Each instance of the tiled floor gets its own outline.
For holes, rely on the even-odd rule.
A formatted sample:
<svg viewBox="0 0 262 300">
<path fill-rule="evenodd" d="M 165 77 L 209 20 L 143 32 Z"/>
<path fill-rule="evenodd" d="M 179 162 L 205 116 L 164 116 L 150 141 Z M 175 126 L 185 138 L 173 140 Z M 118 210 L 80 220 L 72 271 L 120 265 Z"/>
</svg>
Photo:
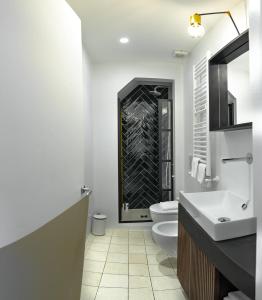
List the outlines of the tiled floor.
<svg viewBox="0 0 262 300">
<path fill-rule="evenodd" d="M 90 235 L 87 237 L 86 244 L 85 259 L 82 286 L 81 300 L 141 300 L 187 300 L 176 276 L 176 259 L 169 257 L 153 242 L 150 231 L 139 231 L 124 229 L 115 229 L 113 230 L 107 230 L 106 236 L 100 237 Z"/>
</svg>

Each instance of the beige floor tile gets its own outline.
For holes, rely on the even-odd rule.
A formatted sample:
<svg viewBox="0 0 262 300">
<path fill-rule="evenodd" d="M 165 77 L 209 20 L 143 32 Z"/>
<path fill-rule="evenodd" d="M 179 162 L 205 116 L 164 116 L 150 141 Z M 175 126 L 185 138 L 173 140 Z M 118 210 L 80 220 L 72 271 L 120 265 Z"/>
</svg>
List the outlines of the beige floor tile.
<svg viewBox="0 0 262 300">
<path fill-rule="evenodd" d="M 140 239 L 136 238 L 133 238 L 129 239 L 129 245 L 140 245 L 144 246 L 145 244 L 145 242 L 143 238 Z"/>
<path fill-rule="evenodd" d="M 98 287 L 89 286 L 85 285 L 82 285 L 81 292 L 81 296 L 80 300 L 93 300 L 95 299 L 98 288 Z"/>
<path fill-rule="evenodd" d="M 117 229 L 113 230 L 112 236 L 117 237 L 128 237 L 129 233 L 128 234 L 128 229 Z"/>
<path fill-rule="evenodd" d="M 142 264 L 129 264 L 129 275 L 138 276 L 149 276 L 148 265 Z"/>
<path fill-rule="evenodd" d="M 104 273 L 107 274 L 113 274 L 124 275 L 128 275 L 128 264 L 117 263 L 113 263 L 107 262 L 105 266 Z"/>
<path fill-rule="evenodd" d="M 144 234 L 143 231 L 129 231 L 129 238 L 134 238 L 139 239 L 144 238 Z"/>
<path fill-rule="evenodd" d="M 128 254 L 118 253 L 108 253 L 107 260 L 107 262 L 124 263 L 128 263 Z"/>
<path fill-rule="evenodd" d="M 87 272 L 85 271 L 83 272 L 82 285 L 96 286 L 100 286 L 99 285 L 101 279 L 102 273 Z"/>
<path fill-rule="evenodd" d="M 128 253 L 128 245 L 123 245 L 111 244 L 109 249 L 109 253 Z"/>
<path fill-rule="evenodd" d="M 104 252 L 108 252 L 109 246 L 109 244 L 106 244 L 93 242 L 93 243 L 88 246 L 87 249 L 91 250 L 92 251 Z"/>
<path fill-rule="evenodd" d="M 109 287 L 124 288 L 128 288 L 128 276 L 126 275 L 119 275 L 107 274 L 103 274 L 100 284 L 100 287 Z"/>
<path fill-rule="evenodd" d="M 158 255 L 147 255 L 148 264 L 154 264 L 165 263 L 165 262 L 169 263 L 168 258 L 168 256 L 166 255 L 160 254 L 162 255 L 156 254 Z"/>
<path fill-rule="evenodd" d="M 150 277 L 140 276 L 129 276 L 129 288 L 152 288 L 151 286 L 151 282 Z"/>
<path fill-rule="evenodd" d="M 140 289 L 129 289 L 129 300 L 154 300 L 153 290 L 146 288 L 142 288 Z"/>
<path fill-rule="evenodd" d="M 150 255 L 157 254 L 161 254 L 162 249 L 158 246 L 156 245 L 146 245 L 146 253 Z"/>
<path fill-rule="evenodd" d="M 94 235 L 90 234 L 88 234 L 86 238 L 86 242 L 89 243 L 93 241 L 95 237 Z"/>
<path fill-rule="evenodd" d="M 144 230 L 143 234 L 144 232 L 144 237 L 146 238 L 151 237 L 152 239 L 152 230 Z"/>
<path fill-rule="evenodd" d="M 85 254 L 85 259 L 87 259 L 97 261 L 106 261 L 107 256 L 107 252 L 103 252 L 93 251 L 88 249 Z"/>
<path fill-rule="evenodd" d="M 133 253 L 129 254 L 129 263 L 132 264 L 147 264 L 147 258 L 146 254 L 142 254 Z"/>
<path fill-rule="evenodd" d="M 127 237 L 123 237 L 113 236 L 111 240 L 111 244 L 126 245 L 128 245 L 128 239 Z"/>
<path fill-rule="evenodd" d="M 106 236 L 112 236 L 113 232 L 113 229 L 107 228 L 106 231 Z"/>
<path fill-rule="evenodd" d="M 146 254 L 145 246 L 139 245 L 129 245 L 129 253 L 135 253 L 142 254 Z"/>
<path fill-rule="evenodd" d="M 95 299 L 96 300 L 128 300 L 128 289 L 120 288 L 101 288 L 101 286 L 98 290 L 97 295 Z"/>
<path fill-rule="evenodd" d="M 111 236 L 95 236 L 93 240 L 93 242 L 98 243 L 109 244 L 111 240 Z"/>
<path fill-rule="evenodd" d="M 172 290 L 158 291 L 154 291 L 155 300 L 187 300 L 187 299 L 184 293 L 181 289 L 176 289 L 178 290 Z"/>
<path fill-rule="evenodd" d="M 103 273 L 104 265 L 105 267 L 105 262 L 95 261 L 87 259 L 85 259 L 84 262 L 84 268 L 83 266 L 84 271 L 93 272 Z"/>
<path fill-rule="evenodd" d="M 158 264 L 160 265 L 149 265 L 149 270 L 150 276 L 167 276 L 171 275 L 174 276 L 175 274 L 175 272 L 172 266 L 171 267 L 171 263 L 170 266 L 169 266 Z"/>
<path fill-rule="evenodd" d="M 179 282 L 176 276 L 170 277 L 172 276 L 164 276 L 162 277 L 151 277 L 151 279 L 153 290 L 172 290 L 177 289 L 181 287 Z"/>
<path fill-rule="evenodd" d="M 149 239 L 146 238 L 145 241 L 145 245 L 152 245 L 150 246 L 156 245 L 154 241 L 151 239 L 153 238 Z"/>
<path fill-rule="evenodd" d="M 169 260 L 173 268 L 176 269 L 177 267 L 177 258 L 175 257 L 169 257 Z"/>
</svg>

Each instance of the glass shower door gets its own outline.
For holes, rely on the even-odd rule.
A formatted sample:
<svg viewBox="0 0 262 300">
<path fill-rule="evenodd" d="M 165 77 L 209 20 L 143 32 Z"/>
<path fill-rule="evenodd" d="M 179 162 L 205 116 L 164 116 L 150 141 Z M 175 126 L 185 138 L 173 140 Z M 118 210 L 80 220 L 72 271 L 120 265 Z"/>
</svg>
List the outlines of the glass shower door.
<svg viewBox="0 0 262 300">
<path fill-rule="evenodd" d="M 159 99 L 159 158 L 160 162 L 159 169 L 160 177 L 159 175 L 160 180 L 159 184 L 160 188 L 160 197 L 161 201 L 169 201 L 174 200 L 174 174 L 173 151 L 173 104 L 172 99 Z"/>
</svg>

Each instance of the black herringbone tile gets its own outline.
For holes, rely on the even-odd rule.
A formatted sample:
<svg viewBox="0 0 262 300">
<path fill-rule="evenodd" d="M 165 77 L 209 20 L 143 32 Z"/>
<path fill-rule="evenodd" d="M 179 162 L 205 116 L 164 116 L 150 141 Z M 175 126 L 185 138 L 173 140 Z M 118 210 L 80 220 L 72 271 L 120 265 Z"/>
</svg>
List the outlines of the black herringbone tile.
<svg viewBox="0 0 262 300">
<path fill-rule="evenodd" d="M 159 178 L 159 142 L 158 107 L 158 102 L 157 98 L 149 93 L 156 86 L 144 86 L 140 85 L 131 92 L 121 103 L 122 121 L 122 140 L 123 162 L 123 191 L 124 201 L 129 204 L 129 208 L 147 208 L 151 205 L 160 201 Z M 159 88 L 162 100 L 168 97 L 168 88 Z"/>
</svg>

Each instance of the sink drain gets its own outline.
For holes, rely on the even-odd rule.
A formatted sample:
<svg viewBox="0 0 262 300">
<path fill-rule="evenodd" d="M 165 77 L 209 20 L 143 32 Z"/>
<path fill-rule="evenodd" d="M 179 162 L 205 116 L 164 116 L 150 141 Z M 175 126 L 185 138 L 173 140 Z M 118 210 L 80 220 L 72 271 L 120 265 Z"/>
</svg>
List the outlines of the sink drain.
<svg viewBox="0 0 262 300">
<path fill-rule="evenodd" d="M 222 223 L 225 222 L 231 221 L 231 219 L 227 217 L 222 217 L 218 218 L 218 221 Z"/>
</svg>

